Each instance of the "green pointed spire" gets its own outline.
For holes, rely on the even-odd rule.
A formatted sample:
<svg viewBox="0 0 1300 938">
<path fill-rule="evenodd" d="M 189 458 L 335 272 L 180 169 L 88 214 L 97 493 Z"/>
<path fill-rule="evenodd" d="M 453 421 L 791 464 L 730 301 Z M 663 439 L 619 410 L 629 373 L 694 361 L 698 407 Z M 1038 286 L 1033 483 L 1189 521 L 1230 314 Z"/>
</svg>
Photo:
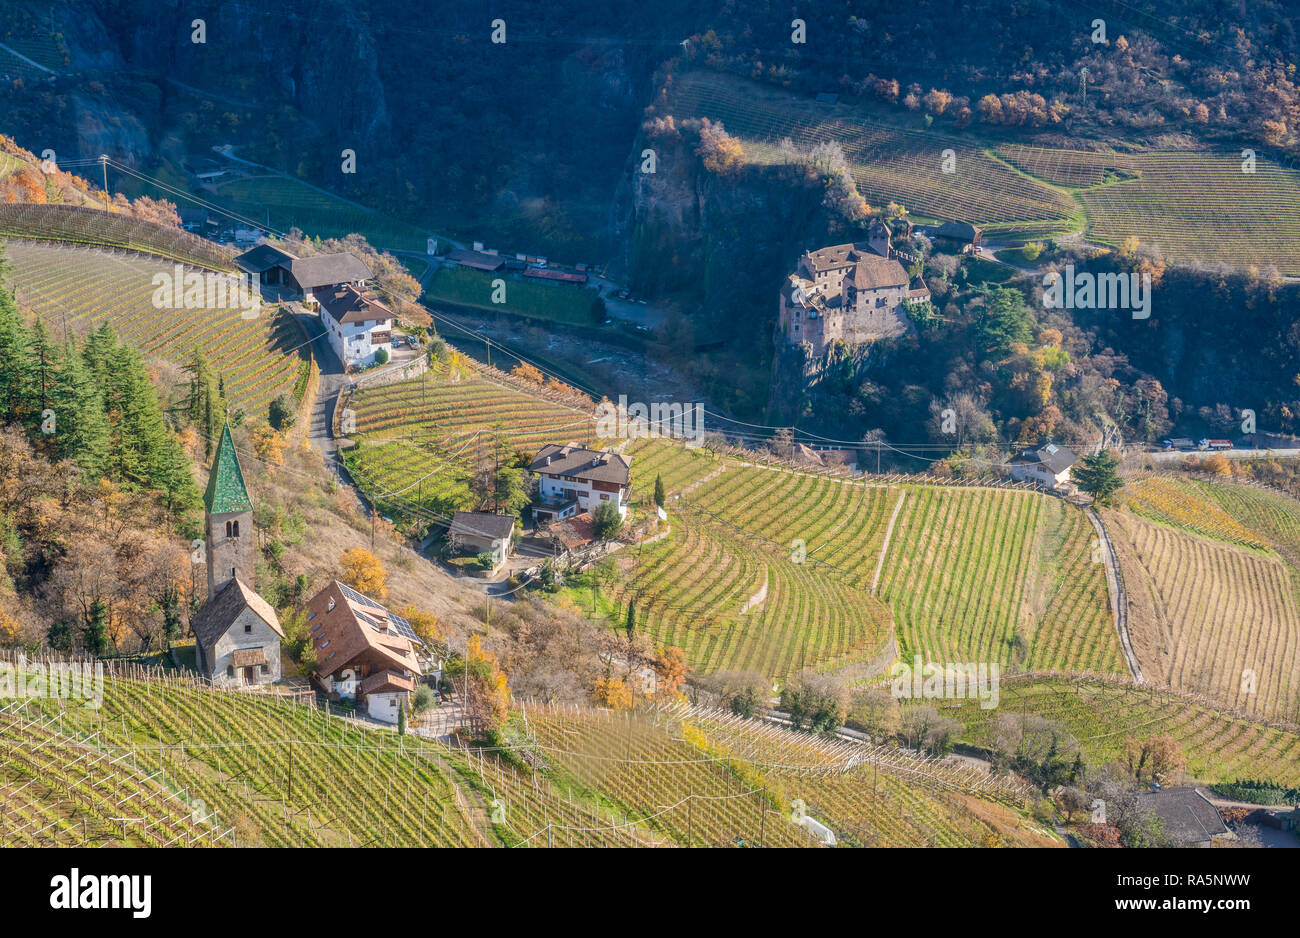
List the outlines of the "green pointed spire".
<svg viewBox="0 0 1300 938">
<path fill-rule="evenodd" d="M 204 498 L 204 503 L 209 514 L 218 514 L 251 511 L 252 507 L 230 432 L 229 424 L 226 423 L 214 457 Z"/>
</svg>

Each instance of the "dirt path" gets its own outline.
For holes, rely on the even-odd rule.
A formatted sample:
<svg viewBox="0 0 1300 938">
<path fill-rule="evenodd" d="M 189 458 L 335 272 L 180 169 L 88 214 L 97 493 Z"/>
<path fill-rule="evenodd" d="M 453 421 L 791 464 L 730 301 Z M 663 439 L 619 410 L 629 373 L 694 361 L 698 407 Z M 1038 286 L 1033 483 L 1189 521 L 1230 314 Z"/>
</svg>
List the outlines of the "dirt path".
<svg viewBox="0 0 1300 938">
<path fill-rule="evenodd" d="M 889 521 L 876 568 L 870 592 L 874 595 L 876 594 L 884 563 L 890 544 L 896 521 L 902 507 L 906 494 L 906 490 L 900 490 L 900 495 L 892 513 Z"/>
<path fill-rule="evenodd" d="M 1094 507 L 1089 507 L 1086 512 L 1098 536 L 1106 571 L 1107 583 L 1113 617 L 1127 663 L 1134 680 L 1140 683 L 1144 680 L 1140 664 L 1134 651 L 1128 628 L 1128 614 L 1129 604 L 1117 558 L 1101 518 Z"/>
</svg>

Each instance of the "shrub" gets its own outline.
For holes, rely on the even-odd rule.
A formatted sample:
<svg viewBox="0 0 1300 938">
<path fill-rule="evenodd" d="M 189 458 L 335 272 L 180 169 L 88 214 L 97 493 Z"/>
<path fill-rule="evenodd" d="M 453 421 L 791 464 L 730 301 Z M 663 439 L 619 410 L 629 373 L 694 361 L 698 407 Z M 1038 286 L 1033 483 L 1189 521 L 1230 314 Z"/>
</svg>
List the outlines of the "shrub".
<svg viewBox="0 0 1300 938">
<path fill-rule="evenodd" d="M 382 365 L 387 363 L 389 359 L 389 355 L 386 349 L 381 348 L 375 351 L 375 363 L 378 365 Z"/>
<path fill-rule="evenodd" d="M 592 511 L 593 527 L 593 532 L 599 539 L 610 539 L 617 536 L 622 524 L 622 518 L 614 502 L 602 502 Z"/>
<path fill-rule="evenodd" d="M 475 560 L 479 567 L 486 570 L 490 570 L 495 566 L 496 560 L 495 555 L 489 552 L 482 552 L 477 554 Z"/>
<path fill-rule="evenodd" d="M 432 688 L 424 684 L 420 684 L 415 690 L 412 700 L 412 704 L 411 708 L 414 715 L 419 715 L 436 706 L 437 702 L 436 696 Z"/>
<path fill-rule="evenodd" d="M 296 421 L 296 410 L 293 399 L 288 393 L 282 393 L 270 403 L 268 419 L 272 427 L 278 431 L 283 431 L 292 427 Z"/>
</svg>

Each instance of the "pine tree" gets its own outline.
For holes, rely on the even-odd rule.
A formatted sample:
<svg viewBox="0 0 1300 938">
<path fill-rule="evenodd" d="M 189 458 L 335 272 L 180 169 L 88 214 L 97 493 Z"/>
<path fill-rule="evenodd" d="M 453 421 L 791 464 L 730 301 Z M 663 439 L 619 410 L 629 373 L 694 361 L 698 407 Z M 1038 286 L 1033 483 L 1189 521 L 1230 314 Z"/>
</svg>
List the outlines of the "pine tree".
<svg viewBox="0 0 1300 938">
<path fill-rule="evenodd" d="M 12 295 L 4 290 L 0 290 L 0 423 L 27 423 L 32 382 L 32 371 L 30 338 Z"/>
<path fill-rule="evenodd" d="M 51 342 L 49 334 L 42 318 L 38 316 L 29 332 L 29 346 L 32 369 L 28 417 L 31 430 L 39 430 L 42 422 L 42 412 L 51 406 L 53 388 L 56 378 L 59 356 L 58 352 Z"/>
<path fill-rule="evenodd" d="M 51 406 L 56 416 L 55 450 L 58 458 L 75 460 L 89 478 L 101 476 L 106 472 L 109 461 L 109 426 L 104 413 L 102 395 L 91 379 L 82 355 L 78 353 L 74 342 L 70 341 L 64 347 L 61 366 L 55 376 L 51 392 Z"/>
</svg>

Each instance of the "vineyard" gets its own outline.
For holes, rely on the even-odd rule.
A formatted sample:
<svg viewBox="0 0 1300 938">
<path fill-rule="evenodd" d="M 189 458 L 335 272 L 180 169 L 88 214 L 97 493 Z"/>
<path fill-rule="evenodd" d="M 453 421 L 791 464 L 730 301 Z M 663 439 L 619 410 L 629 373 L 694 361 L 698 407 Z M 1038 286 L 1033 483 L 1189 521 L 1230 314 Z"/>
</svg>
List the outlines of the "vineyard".
<svg viewBox="0 0 1300 938">
<path fill-rule="evenodd" d="M 64 327 L 85 332 L 107 320 L 122 339 L 139 347 L 143 352 L 182 365 L 189 361 L 195 348 L 200 348 L 222 378 L 230 404 L 260 414 L 277 395 L 291 391 L 307 363 L 303 332 L 291 315 L 266 308 L 253 320 L 242 320 L 239 310 L 157 310 L 152 303 L 154 274 L 173 272 L 159 260 L 130 255 L 10 241 L 4 248 L 19 301 L 43 317 L 56 336 Z"/>
<path fill-rule="evenodd" d="M 126 215 L 106 212 L 98 208 L 64 205 L 18 203 L 0 206 L 0 239 L 15 238 L 134 251 L 217 271 L 234 271 L 232 250 L 179 229 L 170 228 Z"/>
<path fill-rule="evenodd" d="M 1270 545 L 1246 525 L 1240 522 L 1208 495 L 1200 483 L 1160 476 L 1139 479 L 1126 484 L 1122 492 L 1125 503 L 1133 511 L 1150 519 L 1214 539 L 1261 549 Z"/>
<path fill-rule="evenodd" d="M 1145 674 L 1178 688 L 1198 692 L 1250 713 L 1295 720 L 1300 713 L 1300 684 L 1297 665 L 1300 660 L 1300 624 L 1292 572 L 1276 557 L 1217 542 L 1122 512 L 1111 512 L 1107 520 L 1120 551 L 1130 595 L 1131 618 Z"/>
<path fill-rule="evenodd" d="M 922 487 L 910 492 L 894 533 L 881 584 L 881 597 L 894 608 L 904 658 L 919 652 L 936 661 L 994 661 L 1013 666 L 1120 672 L 1124 670 L 1109 612 L 1103 565 L 1092 562 L 1093 531 L 1079 510 L 1038 494 L 1010 491 Z"/>
<path fill-rule="evenodd" d="M 360 388 L 347 402 L 356 426 L 347 435 L 359 444 L 343 452 L 347 465 L 364 490 L 388 517 L 411 519 L 425 511 L 444 516 L 473 502 L 467 483 L 477 465 L 499 453 L 505 459 L 524 452 L 529 458 L 547 442 L 595 442 L 595 418 L 587 411 L 522 392 L 506 384 L 496 382 L 467 367 L 441 365 L 414 379 L 382 386 Z"/>
<path fill-rule="evenodd" d="M 780 162 L 783 158 L 777 146 L 785 137 L 804 148 L 832 140 L 842 146 L 862 195 L 871 205 L 882 206 L 890 201 L 902 202 L 920 219 L 964 219 L 980 223 L 1048 221 L 1061 229 L 1067 228 L 1076 208 L 1067 194 L 1024 175 L 964 137 L 929 131 L 903 129 L 874 119 L 870 110 L 846 104 L 828 105 L 762 85 L 707 71 L 695 71 L 676 76 L 666 110 L 677 118 L 703 117 L 722 122 L 731 134 L 741 139 L 748 159 L 757 162 Z M 953 149 L 957 166 L 954 174 L 941 173 L 942 153 Z"/>
<path fill-rule="evenodd" d="M 638 714 L 528 706 L 527 721 L 545 759 L 565 775 L 593 789 L 619 793 L 610 810 L 611 822 L 619 812 L 644 819 L 653 833 L 679 844 L 721 846 L 808 846 L 815 841 L 791 819 L 803 812 L 832 829 L 841 843 L 853 846 L 972 846 L 992 843 L 1041 846 L 1059 843 L 1034 828 L 1023 815 L 1024 792 L 983 773 L 916 757 L 899 750 L 810 737 L 716 712 L 677 706 Z"/>
<path fill-rule="evenodd" d="M 1300 175 L 1264 158 L 1257 159 L 1253 172 L 1244 172 L 1240 152 L 1158 151 L 1127 154 L 1005 146 L 997 151 L 1019 169 L 1054 184 L 1073 188 L 1088 217 L 1088 238 L 1116 246 L 1129 236 L 1160 248 L 1167 260 L 1221 262 L 1241 266 L 1276 265 L 1282 273 L 1299 273 L 1294 246 L 1300 235 Z"/>
<path fill-rule="evenodd" d="M 1002 682 L 1000 708 L 988 711 L 968 702 L 944 711 L 966 724 L 965 742 L 989 748 L 1001 713 L 1034 714 L 1061 724 L 1078 740 L 1090 762 L 1104 764 L 1120 759 L 1127 738 L 1140 740 L 1166 733 L 1179 742 L 1187 758 L 1187 771 L 1198 781 L 1209 783 L 1239 779 L 1256 779 L 1288 786 L 1300 785 L 1300 734 L 1248 720 L 1192 702 L 1176 693 L 1124 683 L 1040 679 Z"/>
<path fill-rule="evenodd" d="M 592 846 L 814 846 L 818 842 L 793 820 L 804 806 L 849 845 L 901 846 L 1053 843 L 1025 819 L 1023 789 L 962 765 L 914 756 L 902 750 L 815 738 L 682 705 L 627 713 L 528 704 L 511 719 L 514 740 L 506 749 L 444 743 L 372 729 L 332 712 L 272 695 L 214 690 L 156 670 L 125 666 L 106 677 L 101 707 L 55 698 L 16 699 L 0 710 L 0 783 L 7 809 L 0 821 L 0 844 L 7 846 Z"/>
<path fill-rule="evenodd" d="M 669 537 L 619 556 L 625 577 L 612 593 L 620 606 L 635 598 L 639 629 L 652 637 L 657 646 L 681 646 L 693 668 L 702 673 L 725 669 L 753 669 L 777 679 L 804 668 L 830 669 L 871 660 L 885 650 L 892 632 L 889 610 L 864 591 L 792 559 L 789 550 L 775 547 L 689 510 L 675 516 Z"/>
<path fill-rule="evenodd" d="M 764 466 L 658 439 L 632 443 L 635 493 L 644 499 L 659 474 L 677 511 L 671 536 L 624 559 L 625 582 L 615 591 L 621 604 L 633 597 L 657 643 L 682 645 L 698 670 L 754 667 L 774 677 L 802 667 L 834 668 L 872 658 L 882 647 L 873 635 L 895 620 L 899 654 L 945 661 L 996 661 L 1011 667 L 1125 671 L 1112 623 L 1103 565 L 1092 562 L 1094 532 L 1081 512 L 1054 499 L 1023 491 L 879 484 Z M 810 625 L 803 635 L 795 625 L 775 627 L 787 614 Z M 892 539 L 882 559 L 892 518 Z"/>
</svg>

